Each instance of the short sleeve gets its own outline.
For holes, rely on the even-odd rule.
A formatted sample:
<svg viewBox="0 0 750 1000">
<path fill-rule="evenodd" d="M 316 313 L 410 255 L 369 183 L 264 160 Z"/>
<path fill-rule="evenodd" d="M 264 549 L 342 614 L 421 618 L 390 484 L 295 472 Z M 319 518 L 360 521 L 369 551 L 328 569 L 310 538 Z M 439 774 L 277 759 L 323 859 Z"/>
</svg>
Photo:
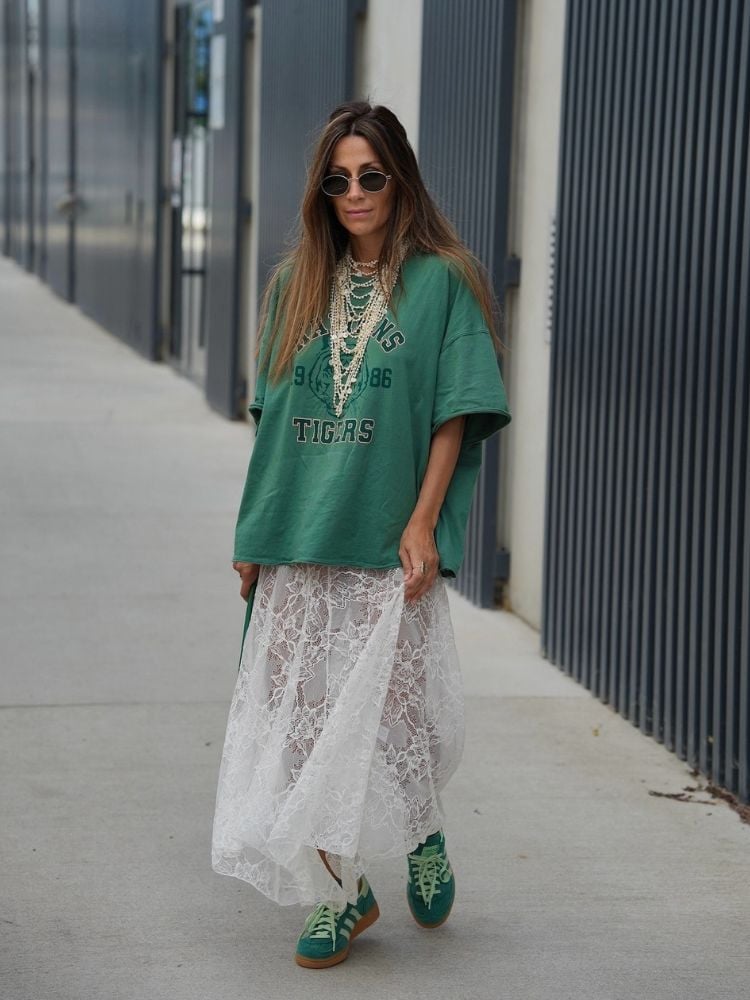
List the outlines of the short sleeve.
<svg viewBox="0 0 750 1000">
<path fill-rule="evenodd" d="M 464 414 L 466 421 L 457 461 L 442 505 L 435 531 L 436 544 L 440 557 L 440 575 L 448 577 L 456 577 L 463 560 L 467 524 L 483 457 L 483 442 L 510 422 L 511 415 L 494 343 L 479 303 L 467 283 L 454 275 L 447 319 L 438 359 L 432 416 L 432 434 L 447 420 Z"/>
<path fill-rule="evenodd" d="M 481 305 L 467 281 L 453 268 L 449 266 L 449 304 L 438 361 L 432 418 L 432 433 L 448 419 L 463 414 L 467 415 L 463 441 L 465 447 L 489 437 L 510 422 L 511 416 L 494 343 L 487 325 Z"/>
<path fill-rule="evenodd" d="M 271 295 L 268 312 L 260 338 L 260 351 L 256 373 L 254 398 L 248 409 L 255 421 L 256 429 L 259 425 L 265 398 L 268 371 L 271 358 L 266 358 L 266 342 L 273 324 L 277 309 L 281 285 L 281 280 L 277 277 Z"/>
<path fill-rule="evenodd" d="M 448 419 L 463 414 L 467 415 L 464 433 L 464 444 L 470 445 L 489 437 L 510 422 L 511 416 L 497 357 L 489 331 L 485 328 L 456 335 L 443 344 L 439 357 L 432 420 L 432 433 Z"/>
</svg>

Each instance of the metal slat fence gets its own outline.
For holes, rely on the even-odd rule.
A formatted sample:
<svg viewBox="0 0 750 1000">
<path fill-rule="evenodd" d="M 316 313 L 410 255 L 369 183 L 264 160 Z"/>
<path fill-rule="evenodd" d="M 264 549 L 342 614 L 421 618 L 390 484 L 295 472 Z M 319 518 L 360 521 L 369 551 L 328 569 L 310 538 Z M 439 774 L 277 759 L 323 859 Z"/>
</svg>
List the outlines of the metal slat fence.
<svg viewBox="0 0 750 1000">
<path fill-rule="evenodd" d="M 745 802 L 750 799 L 750 406 L 750 159 L 750 5 L 739 0 L 670 0 L 621 3 L 569 0 L 566 32 L 558 214 L 559 250 L 552 352 L 542 645 L 546 655 L 603 701 Z"/>
</svg>

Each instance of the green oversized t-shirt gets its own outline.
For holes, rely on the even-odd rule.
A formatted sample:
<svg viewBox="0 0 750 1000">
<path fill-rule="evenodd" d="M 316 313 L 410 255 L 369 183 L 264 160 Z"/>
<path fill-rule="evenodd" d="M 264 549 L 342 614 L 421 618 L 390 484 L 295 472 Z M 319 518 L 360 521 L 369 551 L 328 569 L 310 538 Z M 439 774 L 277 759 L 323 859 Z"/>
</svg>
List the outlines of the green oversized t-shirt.
<svg viewBox="0 0 750 1000">
<path fill-rule="evenodd" d="M 257 427 L 235 532 L 234 560 L 266 564 L 301 562 L 376 568 L 401 567 L 398 551 L 401 535 L 414 509 L 427 465 L 432 434 L 445 421 L 460 414 L 468 414 L 459 456 L 434 532 L 442 576 L 455 576 L 462 562 L 467 521 L 482 456 L 482 441 L 507 424 L 511 418 L 495 350 L 478 301 L 450 263 L 439 255 L 413 254 L 402 263 L 403 291 L 396 288 L 391 308 L 369 338 L 358 379 L 340 418 L 333 409 L 333 376 L 328 318 L 297 352 L 291 373 L 275 384 L 267 375 L 267 364 L 257 374 L 255 399 L 249 408 Z M 261 359 L 278 299 L 278 280 L 261 343 Z"/>
</svg>

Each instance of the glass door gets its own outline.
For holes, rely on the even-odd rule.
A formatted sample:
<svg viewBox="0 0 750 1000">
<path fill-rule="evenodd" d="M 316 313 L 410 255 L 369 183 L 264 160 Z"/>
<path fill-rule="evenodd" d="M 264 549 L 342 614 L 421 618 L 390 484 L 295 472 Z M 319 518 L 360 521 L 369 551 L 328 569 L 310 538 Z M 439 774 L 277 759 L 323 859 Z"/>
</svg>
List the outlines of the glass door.
<svg viewBox="0 0 750 1000">
<path fill-rule="evenodd" d="M 205 298 L 208 221 L 210 217 L 208 202 L 208 123 L 210 67 L 210 42 L 212 31 L 212 0 L 193 0 L 174 9 L 174 122 L 171 149 L 171 222 L 170 354 L 182 372 L 202 384 L 205 380 L 207 339 Z"/>
</svg>

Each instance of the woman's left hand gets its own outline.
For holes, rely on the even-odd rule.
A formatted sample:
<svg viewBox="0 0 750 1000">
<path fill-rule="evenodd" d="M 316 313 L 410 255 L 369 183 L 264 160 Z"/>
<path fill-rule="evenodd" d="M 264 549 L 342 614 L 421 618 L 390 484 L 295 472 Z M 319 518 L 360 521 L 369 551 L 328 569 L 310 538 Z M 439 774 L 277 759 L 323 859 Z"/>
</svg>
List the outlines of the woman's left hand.
<svg viewBox="0 0 750 1000">
<path fill-rule="evenodd" d="M 428 520 L 417 517 L 412 517 L 403 532 L 400 540 L 399 555 L 404 571 L 405 601 L 415 601 L 422 597 L 430 588 L 435 580 L 439 569 L 439 557 L 434 538 L 434 528 Z M 424 562 L 425 572 L 421 573 L 421 562 Z"/>
</svg>

